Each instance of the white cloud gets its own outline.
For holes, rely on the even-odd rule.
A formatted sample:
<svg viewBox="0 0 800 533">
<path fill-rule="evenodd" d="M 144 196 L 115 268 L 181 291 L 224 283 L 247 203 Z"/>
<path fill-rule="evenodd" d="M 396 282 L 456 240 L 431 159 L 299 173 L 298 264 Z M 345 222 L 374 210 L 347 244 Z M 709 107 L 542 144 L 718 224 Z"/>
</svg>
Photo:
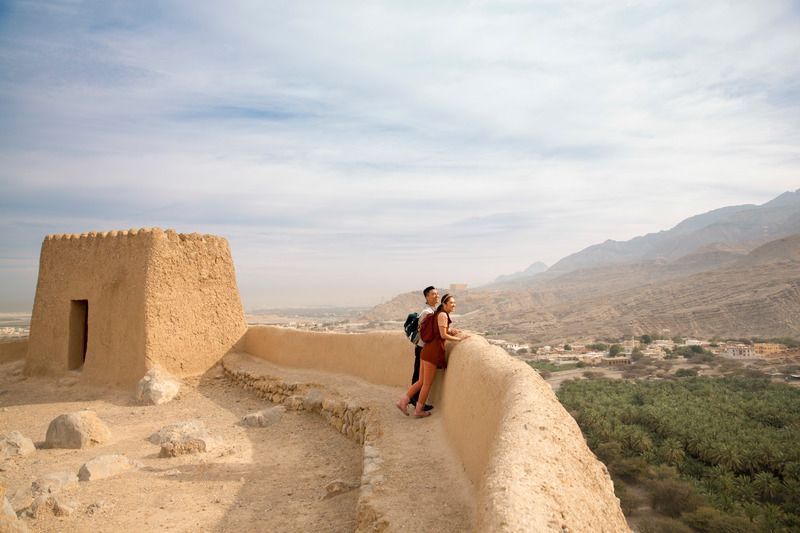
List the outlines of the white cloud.
<svg viewBox="0 0 800 533">
<path fill-rule="evenodd" d="M 219 232 L 231 237 L 246 303 L 286 305 L 292 297 L 299 303 L 363 303 L 429 282 L 486 281 L 540 259 L 549 262 L 605 238 L 624 239 L 671 226 L 687 216 L 732 203 L 760 203 L 797 186 L 800 132 L 800 14 L 792 2 L 583 2 L 390 2 L 202 3 L 140 3 L 128 8 L 56 2 L 12 4 L 0 26 L 0 184 L 8 193 L 0 219 L 5 228 L 24 223 L 46 231 L 155 225 Z M 0 246 L 35 251 L 42 236 L 30 229 L 27 246 L 0 236 Z M 429 274 L 414 267 L 434 256 Z M 443 231 L 430 239 L 431 225 Z"/>
</svg>

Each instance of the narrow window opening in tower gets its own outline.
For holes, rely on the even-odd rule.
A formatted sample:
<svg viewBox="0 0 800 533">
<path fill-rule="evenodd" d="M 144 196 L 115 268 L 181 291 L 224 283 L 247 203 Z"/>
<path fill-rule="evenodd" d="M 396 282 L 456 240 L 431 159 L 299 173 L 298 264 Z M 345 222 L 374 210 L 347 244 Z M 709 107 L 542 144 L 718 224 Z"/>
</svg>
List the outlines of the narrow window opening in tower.
<svg viewBox="0 0 800 533">
<path fill-rule="evenodd" d="M 85 362 L 88 343 L 88 300 L 72 300 L 70 309 L 69 350 L 68 370 L 80 370 Z"/>
</svg>

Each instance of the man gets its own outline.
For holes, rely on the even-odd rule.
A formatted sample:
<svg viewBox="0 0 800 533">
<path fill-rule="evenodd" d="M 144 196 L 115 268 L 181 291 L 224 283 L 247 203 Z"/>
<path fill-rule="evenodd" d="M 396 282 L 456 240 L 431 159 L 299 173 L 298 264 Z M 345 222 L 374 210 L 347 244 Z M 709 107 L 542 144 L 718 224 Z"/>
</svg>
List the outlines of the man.
<svg viewBox="0 0 800 533">
<path fill-rule="evenodd" d="M 426 305 L 419 315 L 418 321 L 420 325 L 426 316 L 434 313 L 439 300 L 439 294 L 437 289 L 433 286 L 429 286 L 422 291 L 426 301 Z M 415 359 L 411 384 L 415 383 L 419 379 L 420 361 L 420 356 L 424 343 L 419 336 L 415 348 Z M 409 404 L 415 406 L 418 398 L 418 392 L 410 400 Z M 433 406 L 426 404 L 424 407 L 425 412 L 431 410 Z"/>
</svg>

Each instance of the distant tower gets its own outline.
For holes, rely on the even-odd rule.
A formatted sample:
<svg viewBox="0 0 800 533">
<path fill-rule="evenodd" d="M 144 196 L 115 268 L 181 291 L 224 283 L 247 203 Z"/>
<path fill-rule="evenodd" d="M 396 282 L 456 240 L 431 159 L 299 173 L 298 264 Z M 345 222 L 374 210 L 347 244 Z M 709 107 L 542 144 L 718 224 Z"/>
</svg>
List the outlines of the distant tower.
<svg viewBox="0 0 800 533">
<path fill-rule="evenodd" d="M 215 364 L 245 334 L 246 326 L 228 243 L 224 238 L 209 235 L 183 234 L 157 228 L 76 235 L 49 235 L 44 239 L 40 257 L 39 274 L 31 322 L 26 373 L 58 375 L 70 370 L 81 370 L 81 380 L 102 384 L 128 386 L 140 379 L 150 366 L 158 365 L 177 376 L 201 373 Z"/>
</svg>

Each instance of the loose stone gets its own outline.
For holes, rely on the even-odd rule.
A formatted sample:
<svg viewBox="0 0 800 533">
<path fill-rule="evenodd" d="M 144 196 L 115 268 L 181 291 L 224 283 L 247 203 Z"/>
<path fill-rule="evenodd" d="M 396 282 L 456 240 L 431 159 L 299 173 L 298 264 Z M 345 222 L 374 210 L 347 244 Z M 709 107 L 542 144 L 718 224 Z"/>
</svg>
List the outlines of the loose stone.
<svg viewBox="0 0 800 533">
<path fill-rule="evenodd" d="M 63 448 L 80 449 L 107 442 L 112 437 L 108 428 L 93 411 L 79 411 L 60 415 L 50 422 L 46 436 L 45 447 L 52 448 Z"/>
<path fill-rule="evenodd" d="M 7 458 L 15 456 L 25 456 L 34 453 L 36 449 L 32 440 L 23 436 L 19 431 L 12 431 L 8 434 L 0 437 L 0 458 Z"/>
<path fill-rule="evenodd" d="M 93 481 L 112 477 L 140 467 L 138 463 L 129 459 L 123 455 L 114 454 L 100 456 L 95 458 L 83 465 L 79 471 L 78 475 L 79 481 Z"/>
</svg>

